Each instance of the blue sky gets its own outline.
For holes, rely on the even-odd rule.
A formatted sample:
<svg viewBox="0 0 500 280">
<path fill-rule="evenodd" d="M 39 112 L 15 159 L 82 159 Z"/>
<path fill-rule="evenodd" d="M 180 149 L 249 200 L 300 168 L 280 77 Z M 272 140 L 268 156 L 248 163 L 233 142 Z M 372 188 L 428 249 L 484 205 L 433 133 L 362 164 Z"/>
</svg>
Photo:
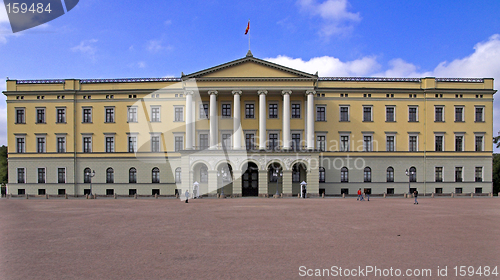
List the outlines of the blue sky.
<svg viewBox="0 0 500 280">
<path fill-rule="evenodd" d="M 248 37 L 243 34 L 249 18 L 251 22 L 251 48 L 254 56 L 311 73 L 318 71 L 320 76 L 461 77 L 491 77 L 496 79 L 496 90 L 500 84 L 500 20 L 498 16 L 500 0 L 480 1 L 426 1 L 299 0 L 295 1 L 113 1 L 83 0 L 70 12 L 44 25 L 18 33 L 12 34 L 2 0 L 0 1 L 0 91 L 5 90 L 5 76 L 14 79 L 96 78 L 148 77 L 180 76 L 182 71 L 187 74 L 243 57 L 248 50 Z M 6 144 L 5 96 L 0 97 L 0 145 Z M 500 102 L 496 100 L 494 119 L 500 119 Z M 499 121 L 494 123 L 495 136 L 500 130 Z"/>
</svg>

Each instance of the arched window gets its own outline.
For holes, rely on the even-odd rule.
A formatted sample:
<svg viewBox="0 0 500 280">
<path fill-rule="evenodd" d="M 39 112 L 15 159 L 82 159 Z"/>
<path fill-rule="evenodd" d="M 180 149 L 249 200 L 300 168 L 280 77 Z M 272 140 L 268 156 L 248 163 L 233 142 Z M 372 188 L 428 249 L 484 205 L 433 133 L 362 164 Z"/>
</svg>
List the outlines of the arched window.
<svg viewBox="0 0 500 280">
<path fill-rule="evenodd" d="M 387 170 L 387 182 L 394 182 L 394 168 L 392 167 L 388 167 Z"/>
<path fill-rule="evenodd" d="M 416 181 L 417 175 L 417 171 L 415 167 L 411 167 L 409 171 L 410 171 L 410 176 L 409 174 L 410 180 L 410 182 L 416 182 L 417 180 Z"/>
<path fill-rule="evenodd" d="M 87 167 L 87 168 L 84 169 L 84 183 L 91 183 L 91 169 Z"/>
<path fill-rule="evenodd" d="M 371 168 L 369 167 L 365 167 L 364 170 L 364 182 L 371 182 Z"/>
<path fill-rule="evenodd" d="M 129 183 L 137 183 L 137 172 L 136 168 L 133 167 L 129 169 Z"/>
<path fill-rule="evenodd" d="M 111 167 L 106 170 L 106 183 L 114 183 L 114 172 L 113 167 L 112 169 Z"/>
<path fill-rule="evenodd" d="M 180 168 L 176 168 L 175 173 L 175 182 L 177 183 L 181 183 L 181 168 L 179 167 Z"/>
<path fill-rule="evenodd" d="M 347 182 L 349 181 L 348 176 L 348 168 L 346 167 L 342 167 L 341 170 L 341 182 Z"/>
<path fill-rule="evenodd" d="M 208 183 L 208 167 L 206 166 L 202 166 L 200 169 L 200 183 Z"/>
<path fill-rule="evenodd" d="M 152 169 L 152 183 L 160 183 L 160 172 L 159 168 L 156 167 Z"/>
<path fill-rule="evenodd" d="M 319 181 L 320 183 L 324 183 L 325 181 L 325 168 L 323 167 L 319 167 Z"/>
</svg>

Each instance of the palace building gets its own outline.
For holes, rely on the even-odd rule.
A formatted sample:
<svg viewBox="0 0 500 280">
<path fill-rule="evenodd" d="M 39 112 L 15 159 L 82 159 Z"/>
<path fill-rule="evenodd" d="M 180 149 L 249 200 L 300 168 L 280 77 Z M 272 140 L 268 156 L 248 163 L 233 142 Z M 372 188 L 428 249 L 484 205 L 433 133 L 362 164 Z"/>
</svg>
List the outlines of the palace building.
<svg viewBox="0 0 500 280">
<path fill-rule="evenodd" d="M 250 52 L 243 58 L 177 78 L 21 80 L 7 80 L 7 102 L 8 124 L 9 180 L 7 193 L 15 195 L 81 195 L 91 193 L 99 195 L 173 195 L 199 184 L 198 191 L 201 195 L 261 196 L 275 195 L 296 196 L 306 181 L 309 196 L 353 194 L 360 188 L 370 190 L 372 194 L 402 194 L 416 188 L 420 193 L 488 193 L 492 191 L 493 102 L 494 88 L 492 78 L 401 78 L 323 77 L 289 68 L 254 57 Z"/>
</svg>

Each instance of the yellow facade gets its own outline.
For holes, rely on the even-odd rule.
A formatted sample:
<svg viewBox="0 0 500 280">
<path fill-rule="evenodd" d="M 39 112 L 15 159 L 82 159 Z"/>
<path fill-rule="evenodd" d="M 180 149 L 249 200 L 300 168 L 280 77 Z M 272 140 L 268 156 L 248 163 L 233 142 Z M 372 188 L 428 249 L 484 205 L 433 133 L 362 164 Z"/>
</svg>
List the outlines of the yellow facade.
<svg viewBox="0 0 500 280">
<path fill-rule="evenodd" d="M 338 195 L 342 192 L 354 193 L 358 188 L 370 188 L 373 193 L 406 192 L 408 180 L 403 170 L 412 166 L 418 169 L 414 186 L 422 192 L 490 192 L 493 125 L 493 79 L 397 78 L 323 78 L 271 63 L 247 55 L 247 57 L 178 78 L 164 79 L 46 80 L 7 80 L 8 143 L 9 157 L 9 191 L 14 194 L 24 192 L 34 194 L 40 189 L 52 193 L 63 190 L 70 194 L 84 194 L 85 186 L 83 168 L 101 168 L 93 182 L 96 190 L 124 194 L 133 187 L 127 180 L 127 169 L 147 166 L 147 170 L 138 175 L 136 192 L 151 195 L 151 189 L 161 189 L 162 194 L 173 195 L 175 189 L 191 188 L 193 182 L 203 180 L 207 195 L 221 190 L 219 163 L 214 161 L 213 149 L 198 153 L 204 137 L 216 140 L 215 150 L 221 150 L 224 135 L 231 134 L 229 149 L 242 148 L 233 159 L 228 159 L 233 177 L 230 184 L 223 183 L 225 193 L 237 196 L 245 195 L 244 184 L 252 181 L 239 176 L 245 173 L 245 163 L 254 162 L 259 170 L 258 195 L 265 196 L 275 193 L 269 166 L 278 162 L 282 172 L 278 192 L 284 195 L 298 195 L 298 179 L 307 181 L 310 194 Z M 349 182 L 342 182 L 341 167 L 330 163 L 350 157 L 364 160 L 364 166 L 349 169 Z M 200 116 L 202 103 L 210 104 L 212 90 L 217 92 L 215 109 L 217 121 Z M 278 135 L 279 145 L 273 151 L 247 148 L 248 133 L 254 135 L 256 147 L 267 147 L 272 133 Z M 154 168 L 156 160 L 169 171 L 160 170 L 160 183 L 151 183 L 150 168 Z M 290 141 L 299 139 L 306 150 L 289 150 L 283 142 L 287 133 Z M 265 127 L 261 121 L 260 91 L 265 91 Z M 240 105 L 241 131 L 236 132 L 234 106 Z M 114 183 L 106 183 L 105 168 L 116 169 Z M 152 136 L 160 137 L 159 151 L 152 151 Z M 313 116 L 313 138 L 308 139 L 308 119 Z M 342 136 L 349 136 L 349 151 L 342 151 Z M 137 121 L 129 122 L 130 107 L 137 109 Z M 137 149 L 130 153 L 130 135 L 136 137 Z M 394 150 L 388 151 L 387 135 L 394 136 Z M 85 150 L 83 137 L 91 137 L 91 152 Z M 192 103 L 188 104 L 188 96 L 194 80 L 196 84 Z M 308 112 L 308 98 L 305 94 L 313 94 L 313 112 Z M 389 182 L 386 171 L 394 167 L 394 182 Z M 277 104 L 277 117 L 270 117 L 271 104 Z M 84 109 L 91 109 L 91 121 L 84 121 Z M 368 135 L 372 146 L 367 152 L 362 148 Z M 293 166 L 298 162 L 305 163 L 298 176 Z M 247 118 L 246 104 L 252 104 L 253 117 Z M 37 122 L 39 109 L 44 109 L 44 123 Z M 182 138 L 182 149 L 176 151 L 175 137 Z M 388 108 L 394 108 L 394 120 L 387 120 Z M 59 109 L 64 109 L 64 122 L 57 122 Z M 64 151 L 58 151 L 58 138 L 64 138 Z M 410 136 L 416 136 L 416 150 L 411 150 Z M 108 108 L 113 110 L 113 122 L 106 121 Z M 284 111 L 285 103 L 295 105 L 292 113 Z M 341 119 L 341 108 L 348 107 L 347 119 Z M 458 170 L 463 170 L 463 181 L 455 182 Z M 194 122 L 193 133 L 187 131 L 188 119 Z M 443 109 L 442 120 L 436 120 L 437 108 Z M 158 108 L 158 121 L 152 120 L 153 108 Z M 24 121 L 18 124 L 19 110 L 24 110 Z M 325 109 L 325 120 L 318 120 L 321 108 Z M 112 150 L 107 150 L 107 138 L 112 138 Z M 370 166 L 370 182 L 366 182 L 366 168 Z M 182 176 L 176 179 L 175 170 L 182 167 Z M 176 107 L 182 114 L 181 120 L 176 121 Z M 464 120 L 456 121 L 457 107 Z M 20 151 L 18 138 L 24 139 L 24 146 Z M 231 115 L 222 116 L 227 104 Z M 441 182 L 437 175 L 439 168 L 443 170 Z M 40 184 L 40 169 L 46 169 Z M 481 180 L 477 181 L 479 167 L 481 167 Z M 189 136 L 193 149 L 187 149 Z M 437 144 L 437 136 L 442 137 L 442 144 Z M 240 91 L 239 102 L 233 94 Z M 457 140 L 463 148 L 457 152 Z M 62 167 L 66 178 L 61 181 Z M 285 115 L 289 125 L 289 132 L 285 124 Z M 285 101 L 284 94 L 289 94 L 289 101 Z M 38 138 L 44 138 L 44 144 L 40 144 Z M 318 175 L 321 166 L 326 169 Z M 188 106 L 192 116 L 187 116 Z M 483 115 L 477 120 L 478 111 Z M 259 139 L 262 132 L 266 139 Z M 480 136 L 483 141 L 478 149 Z M 40 145 L 45 145 L 41 153 Z"/>
</svg>

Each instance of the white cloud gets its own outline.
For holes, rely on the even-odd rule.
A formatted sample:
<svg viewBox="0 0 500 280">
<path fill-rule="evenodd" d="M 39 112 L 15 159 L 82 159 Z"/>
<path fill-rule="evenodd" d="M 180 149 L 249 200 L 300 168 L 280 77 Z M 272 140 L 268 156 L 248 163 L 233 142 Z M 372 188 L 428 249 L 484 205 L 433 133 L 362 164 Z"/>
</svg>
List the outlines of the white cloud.
<svg viewBox="0 0 500 280">
<path fill-rule="evenodd" d="M 292 58 L 285 56 L 279 56 L 275 58 L 266 58 L 265 60 L 309 73 L 314 74 L 317 70 L 320 76 L 324 77 L 331 76 L 362 76 L 371 74 L 375 70 L 380 68 L 380 66 L 377 62 L 375 57 L 363 57 L 363 58 L 347 62 L 343 62 L 336 58 L 328 56 L 318 57 L 313 58 L 308 61 L 305 61 L 300 58 Z"/>
<path fill-rule="evenodd" d="M 168 51 L 172 49 L 172 47 L 167 45 L 168 46 L 163 46 L 162 44 L 162 40 L 150 40 L 147 42 L 146 49 L 151 53 L 157 53 L 161 51 Z"/>
<path fill-rule="evenodd" d="M 313 16 L 319 16 L 322 20 L 322 25 L 319 33 L 323 36 L 328 37 L 335 34 L 344 33 L 348 32 L 352 29 L 354 24 L 361 21 L 361 17 L 359 13 L 352 13 L 347 10 L 350 5 L 347 0 L 328 0 L 322 3 L 319 3 L 315 0 L 298 0 L 297 2 L 301 9 Z"/>
<path fill-rule="evenodd" d="M 97 51 L 97 48 L 93 45 L 99 40 L 95 39 L 91 39 L 89 40 L 85 40 L 80 42 L 80 44 L 70 49 L 74 52 L 80 52 L 85 55 L 86 55 L 93 61 L 95 61 L 95 55 Z"/>
<path fill-rule="evenodd" d="M 128 65 L 131 68 L 145 68 L 147 66 L 146 62 L 142 61 L 138 61 L 140 62 L 135 62 Z"/>
<path fill-rule="evenodd" d="M 13 35 L 12 34 L 12 30 L 10 29 L 8 16 L 6 11 L 4 8 L 3 1 L 0 0 L 0 44 L 4 44 L 7 43 L 7 36 Z"/>
</svg>

